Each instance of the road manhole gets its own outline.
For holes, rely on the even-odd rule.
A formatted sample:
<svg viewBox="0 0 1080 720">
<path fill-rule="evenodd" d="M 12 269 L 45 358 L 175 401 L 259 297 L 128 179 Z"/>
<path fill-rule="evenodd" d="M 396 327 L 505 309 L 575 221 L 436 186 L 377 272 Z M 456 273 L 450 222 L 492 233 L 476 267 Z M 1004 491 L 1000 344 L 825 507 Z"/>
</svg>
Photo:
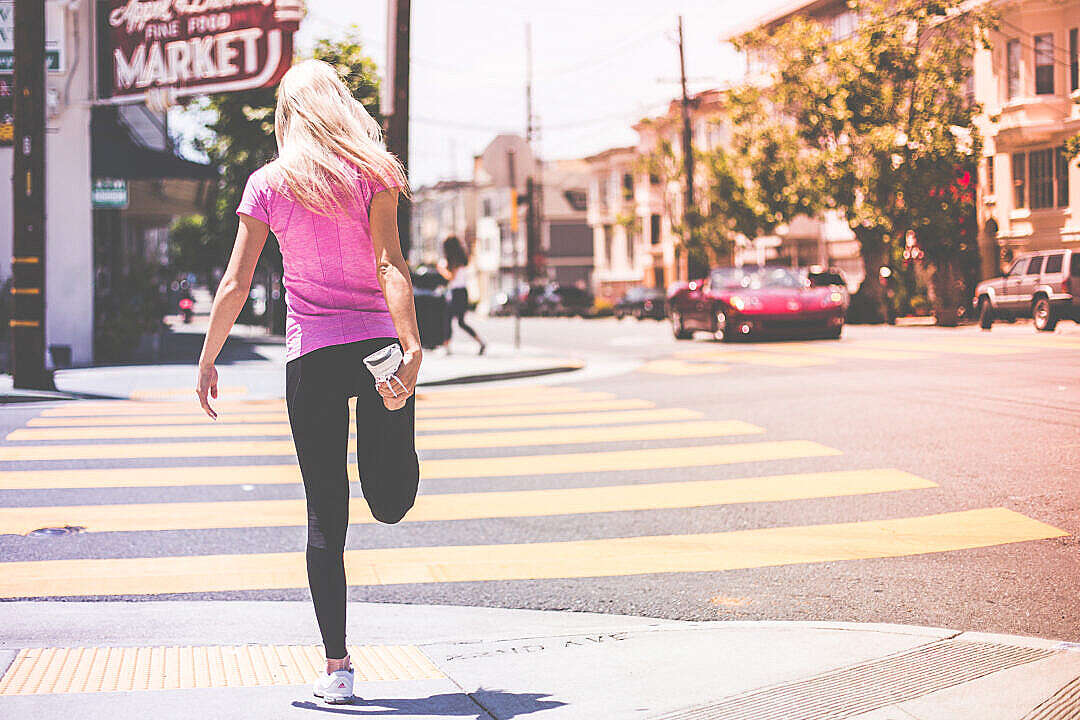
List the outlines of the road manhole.
<svg viewBox="0 0 1080 720">
<path fill-rule="evenodd" d="M 81 532 L 86 529 L 84 526 L 78 526 L 67 525 L 59 527 L 48 527 L 36 529 L 25 534 L 28 537 L 52 537 L 76 534 Z"/>
<path fill-rule="evenodd" d="M 839 720 L 915 699 L 1016 666 L 1037 661 L 1056 654 L 1056 650 L 947 639 L 930 643 L 886 657 L 834 670 L 806 679 L 754 690 L 709 704 L 695 706 L 658 716 L 655 720 L 824 720 Z M 1058 715 L 1038 715 L 1039 720 L 1062 717 Z"/>
</svg>

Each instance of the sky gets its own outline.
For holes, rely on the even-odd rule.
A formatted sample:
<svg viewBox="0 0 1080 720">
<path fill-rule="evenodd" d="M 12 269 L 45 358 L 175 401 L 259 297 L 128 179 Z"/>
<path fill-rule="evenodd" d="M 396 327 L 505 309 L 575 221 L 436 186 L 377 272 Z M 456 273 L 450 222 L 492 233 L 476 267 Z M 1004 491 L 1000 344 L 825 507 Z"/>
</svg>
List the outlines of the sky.
<svg viewBox="0 0 1080 720">
<path fill-rule="evenodd" d="M 678 93 L 677 16 L 683 14 L 687 69 L 691 93 L 740 78 L 744 67 L 743 61 L 721 38 L 786 2 L 782 0 L 660 0 L 412 0 L 410 179 L 415 188 L 442 179 L 471 178 L 472 158 L 499 132 L 525 133 L 526 22 L 531 24 L 533 55 L 533 107 L 539 130 L 537 149 L 544 158 L 582 157 L 615 146 L 634 144 L 637 136 L 630 127 L 642 117 L 659 114 Z M 386 50 L 386 0 L 308 0 L 308 12 L 296 40 L 303 51 L 320 37 L 339 37 L 347 26 L 356 25 L 367 51 L 383 69 Z M 173 124 L 183 132 L 192 132 L 180 121 Z"/>
</svg>

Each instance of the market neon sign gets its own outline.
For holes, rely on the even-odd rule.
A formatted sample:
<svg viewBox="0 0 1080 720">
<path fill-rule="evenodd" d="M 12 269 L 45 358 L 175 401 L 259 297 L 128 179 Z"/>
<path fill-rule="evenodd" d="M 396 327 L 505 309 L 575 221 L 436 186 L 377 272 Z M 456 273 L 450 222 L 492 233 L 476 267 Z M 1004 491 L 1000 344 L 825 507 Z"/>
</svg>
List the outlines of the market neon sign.
<svg viewBox="0 0 1080 720">
<path fill-rule="evenodd" d="M 116 102 L 139 101 L 152 91 L 166 89 L 178 96 L 251 89 L 275 84 L 291 64 L 293 34 L 303 13 L 302 0 L 103 0 L 99 5 L 99 60 L 100 96 Z"/>
</svg>

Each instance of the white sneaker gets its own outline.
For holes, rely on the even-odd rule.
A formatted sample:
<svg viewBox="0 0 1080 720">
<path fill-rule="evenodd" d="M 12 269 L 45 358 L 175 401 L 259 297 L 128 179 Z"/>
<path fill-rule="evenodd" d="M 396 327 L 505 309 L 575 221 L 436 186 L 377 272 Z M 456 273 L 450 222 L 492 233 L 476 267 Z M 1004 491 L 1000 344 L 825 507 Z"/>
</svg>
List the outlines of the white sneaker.
<svg viewBox="0 0 1080 720">
<path fill-rule="evenodd" d="M 347 704 L 353 701 L 353 688 L 354 674 L 351 670 L 339 670 L 332 673 L 321 673 L 314 683 L 313 692 L 316 697 L 323 698 L 326 703 L 333 704 Z"/>
</svg>

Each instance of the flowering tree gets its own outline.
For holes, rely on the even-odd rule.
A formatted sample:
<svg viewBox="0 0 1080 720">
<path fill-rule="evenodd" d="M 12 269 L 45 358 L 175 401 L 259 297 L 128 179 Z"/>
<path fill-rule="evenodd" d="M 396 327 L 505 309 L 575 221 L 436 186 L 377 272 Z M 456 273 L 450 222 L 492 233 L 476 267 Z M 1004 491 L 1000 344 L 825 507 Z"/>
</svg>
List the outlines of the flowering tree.
<svg viewBox="0 0 1080 720">
<path fill-rule="evenodd" d="M 974 49 L 994 22 L 991 9 L 956 0 L 850 0 L 849 5 L 860 21 L 849 37 L 834 37 L 832 29 L 812 19 L 797 17 L 774 30 L 759 29 L 740 38 L 738 45 L 769 63 L 768 83 L 745 95 L 755 97 L 759 114 L 789 121 L 793 142 L 785 143 L 790 164 L 819 182 L 811 188 L 821 196 L 804 204 L 842 210 L 860 244 L 866 276 L 859 293 L 874 319 L 885 319 L 883 290 L 878 281 L 878 269 L 887 263 L 891 251 L 912 229 L 925 253 L 936 298 L 935 313 L 940 324 L 956 323 L 955 292 L 948 290 L 960 274 L 957 238 L 964 213 L 974 209 L 962 193 L 930 194 L 931 189 L 953 187 L 958 167 L 970 173 L 980 144 L 973 121 L 979 109 L 969 100 L 967 89 Z M 791 210 L 786 197 L 778 204 L 766 193 L 761 198 L 783 214 Z M 753 136 L 757 129 L 740 125 L 735 131 Z M 973 234 L 963 244 L 975 247 Z"/>
</svg>

